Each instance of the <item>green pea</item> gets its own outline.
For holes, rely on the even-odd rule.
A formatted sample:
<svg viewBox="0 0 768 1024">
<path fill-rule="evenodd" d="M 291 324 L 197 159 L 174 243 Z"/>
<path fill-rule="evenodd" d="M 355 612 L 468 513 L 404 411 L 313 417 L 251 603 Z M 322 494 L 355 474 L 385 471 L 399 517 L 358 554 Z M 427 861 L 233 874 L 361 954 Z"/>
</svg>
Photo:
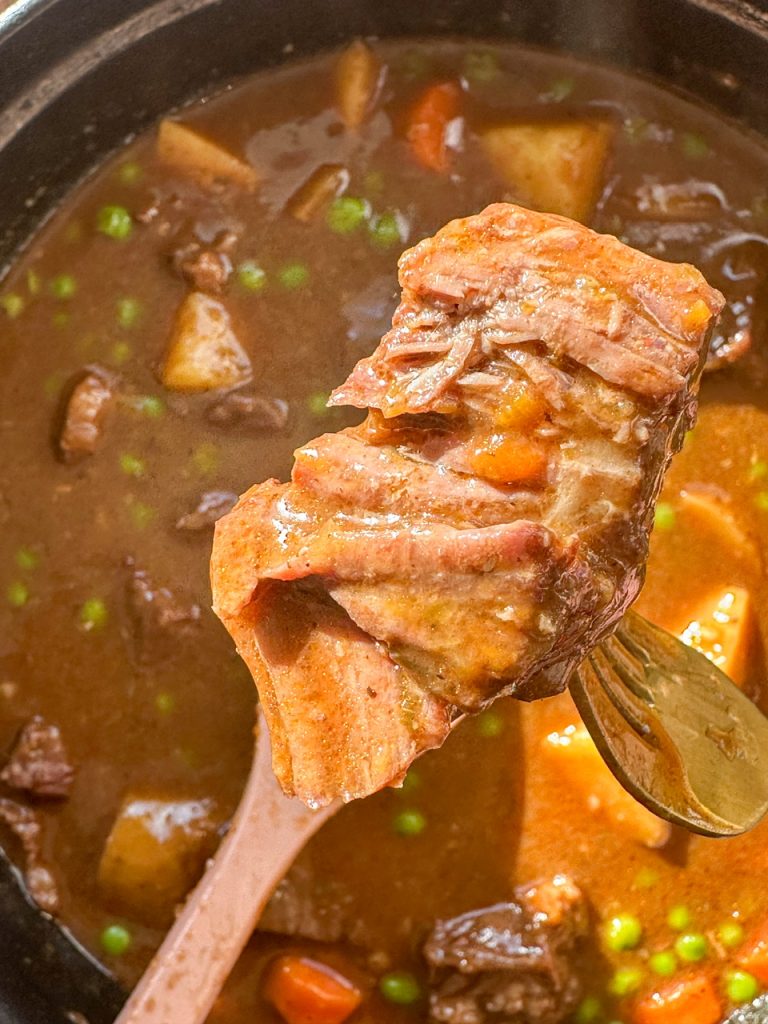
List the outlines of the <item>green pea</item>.
<svg viewBox="0 0 768 1024">
<path fill-rule="evenodd" d="M 69 313 L 61 310 L 53 314 L 51 321 L 53 326 L 59 330 L 63 330 L 70 324 L 71 318 Z"/>
<path fill-rule="evenodd" d="M 756 459 L 751 463 L 748 475 L 749 482 L 756 482 L 764 478 L 768 475 L 768 462 L 761 459 Z"/>
<path fill-rule="evenodd" d="M 130 359 L 133 353 L 133 348 L 127 341 L 119 341 L 114 344 L 111 351 L 112 361 L 118 365 L 122 365 Z"/>
<path fill-rule="evenodd" d="M 420 811 L 415 810 L 404 810 L 396 815 L 393 822 L 393 828 L 398 835 L 405 836 L 415 836 L 421 834 L 424 830 L 426 826 L 426 819 Z"/>
<path fill-rule="evenodd" d="M 691 924 L 691 917 L 689 909 L 683 905 L 676 905 L 670 909 L 667 915 L 667 923 L 670 928 L 676 931 L 683 931 Z"/>
<path fill-rule="evenodd" d="M 120 457 L 119 462 L 122 472 L 129 476 L 136 478 L 140 478 L 144 476 L 146 472 L 146 465 L 142 459 L 130 453 L 123 453 Z"/>
<path fill-rule="evenodd" d="M 680 959 L 688 963 L 698 962 L 705 958 L 708 952 L 708 943 L 706 937 L 700 933 L 685 933 L 676 940 L 674 947 L 675 951 Z"/>
<path fill-rule="evenodd" d="M 58 299 L 63 300 L 71 299 L 76 293 L 77 289 L 77 283 L 73 275 L 67 273 L 58 275 L 52 279 L 49 286 L 52 294 Z"/>
<path fill-rule="evenodd" d="M 395 971 L 382 976 L 379 981 L 379 990 L 384 998 L 397 1005 L 410 1005 L 420 1000 L 422 993 L 420 984 L 412 973 L 405 971 Z"/>
<path fill-rule="evenodd" d="M 292 290 L 300 288 L 304 286 L 309 282 L 310 276 L 310 272 L 308 268 L 304 263 L 296 262 L 284 266 L 279 273 L 279 279 L 283 287 Z"/>
<path fill-rule="evenodd" d="M 29 590 L 25 583 L 21 581 L 13 581 L 6 587 L 6 596 L 9 604 L 14 608 L 21 608 L 26 604 L 29 598 Z"/>
<path fill-rule="evenodd" d="M 398 217 L 395 213 L 390 211 L 382 214 L 371 222 L 369 229 L 370 238 L 373 244 L 380 248 L 389 248 L 402 242 L 401 230 Z"/>
<path fill-rule="evenodd" d="M 652 954 L 649 959 L 649 965 L 650 969 L 653 973 L 662 977 L 671 977 L 677 971 L 677 958 L 672 950 L 666 950 Z"/>
<path fill-rule="evenodd" d="M 474 51 L 466 54 L 464 58 L 462 68 L 464 77 L 473 82 L 485 84 L 494 80 L 499 75 L 499 63 L 496 54 L 489 51 Z"/>
<path fill-rule="evenodd" d="M 725 922 L 718 927 L 717 932 L 717 937 L 722 946 L 728 949 L 733 949 L 739 946 L 742 942 L 744 938 L 744 928 L 739 922 L 733 920 Z"/>
<path fill-rule="evenodd" d="M 631 914 L 618 914 L 604 923 L 603 934 L 604 942 L 609 949 L 615 951 L 625 951 L 637 948 L 641 940 L 643 931 L 641 923 L 638 918 Z"/>
<path fill-rule="evenodd" d="M 652 888 L 659 882 L 660 878 L 659 872 L 648 867 L 644 867 L 639 870 L 636 875 L 633 882 L 634 888 L 641 889 L 648 889 Z"/>
<path fill-rule="evenodd" d="M 129 161 L 122 164 L 118 169 L 118 179 L 122 185 L 132 186 L 138 183 L 143 178 L 143 170 L 140 164 L 134 161 Z"/>
<path fill-rule="evenodd" d="M 94 631 L 103 628 L 108 619 L 108 610 L 106 604 L 101 598 L 95 597 L 86 600 L 81 606 L 79 613 L 79 621 L 83 629 L 87 631 Z"/>
<path fill-rule="evenodd" d="M 41 289 L 41 279 L 39 273 L 33 269 L 28 269 L 26 276 L 27 288 L 31 296 L 35 296 L 39 294 Z"/>
<path fill-rule="evenodd" d="M 204 442 L 196 448 L 193 454 L 193 462 L 198 472 L 204 475 L 208 475 L 214 472 L 218 468 L 219 462 L 219 450 L 218 446 L 211 442 Z"/>
<path fill-rule="evenodd" d="M 574 78 L 567 76 L 563 76 L 552 81 L 546 91 L 545 98 L 554 102 L 561 102 L 566 99 L 573 93 L 576 84 Z"/>
<path fill-rule="evenodd" d="M 130 932 L 124 926 L 117 924 L 113 924 L 104 928 L 100 936 L 100 943 L 105 953 L 111 956 L 119 956 L 125 953 L 129 948 L 132 942 L 132 937 Z"/>
<path fill-rule="evenodd" d="M 136 398 L 133 402 L 133 406 L 137 411 L 150 418 L 155 419 L 162 417 L 167 409 L 164 401 L 160 397 L 152 395 L 144 395 Z"/>
<path fill-rule="evenodd" d="M 18 568 L 27 571 L 32 571 L 39 565 L 40 559 L 39 553 L 27 546 L 22 546 L 17 551 L 15 555 L 15 561 Z"/>
<path fill-rule="evenodd" d="M 431 63 L 425 52 L 413 49 L 415 50 L 409 50 L 403 54 L 399 62 L 399 70 L 403 77 L 409 80 L 414 80 L 426 77 L 431 72 Z"/>
<path fill-rule="evenodd" d="M 97 217 L 96 225 L 99 232 L 115 240 L 125 240 L 130 236 L 133 230 L 133 221 L 129 212 L 125 207 L 118 205 L 106 205 L 99 210 Z"/>
<path fill-rule="evenodd" d="M 400 791 L 401 794 L 405 794 L 413 792 L 421 787 L 422 781 L 420 774 L 416 768 L 411 767 L 408 771 L 403 781 Z"/>
<path fill-rule="evenodd" d="M 144 530 L 156 520 L 158 514 L 156 509 L 139 500 L 133 499 L 128 503 L 128 509 L 130 517 L 135 527 L 140 530 Z"/>
<path fill-rule="evenodd" d="M 176 701 L 174 695 L 167 692 L 161 692 L 155 696 L 155 707 L 161 714 L 166 715 L 171 713 L 175 709 Z"/>
<path fill-rule="evenodd" d="M 266 284 L 266 272 L 259 266 L 257 262 L 251 259 L 248 259 L 241 262 L 237 267 L 236 274 L 238 282 L 247 290 L 253 292 L 257 292 L 262 290 Z"/>
<path fill-rule="evenodd" d="M 664 502 L 658 502 L 655 509 L 654 518 L 654 528 L 666 531 L 670 530 L 674 527 L 676 519 L 676 515 L 674 507 L 670 503 Z"/>
<path fill-rule="evenodd" d="M 699 159 L 708 156 L 711 151 L 709 144 L 706 140 L 700 133 L 692 132 L 683 132 L 680 136 L 680 145 L 685 156 L 694 159 Z"/>
<path fill-rule="evenodd" d="M 619 998 L 625 997 L 634 993 L 641 987 L 644 977 L 644 973 L 641 968 L 633 966 L 625 966 L 617 969 L 610 981 L 608 987 L 611 994 Z"/>
<path fill-rule="evenodd" d="M 307 402 L 307 408 L 314 416 L 324 416 L 329 413 L 328 402 L 330 395 L 326 392 L 316 392 L 308 397 Z"/>
<path fill-rule="evenodd" d="M 137 299 L 130 297 L 121 297 L 116 304 L 116 315 L 118 324 L 124 328 L 129 329 L 135 326 L 139 320 L 142 312 L 141 304 Z"/>
<path fill-rule="evenodd" d="M 349 234 L 358 229 L 370 217 L 370 206 L 365 199 L 348 196 L 339 196 L 329 204 L 326 215 L 326 222 L 331 230 L 339 234 Z"/>
<path fill-rule="evenodd" d="M 768 511 L 768 491 L 761 491 L 755 496 L 754 501 L 755 506 L 761 511 Z"/>
<path fill-rule="evenodd" d="M 574 1017 L 575 1024 L 592 1024 L 600 1019 L 602 1015 L 602 1005 L 600 1000 L 594 995 L 589 995 L 584 998 L 576 1009 Z"/>
<path fill-rule="evenodd" d="M 725 980 L 725 989 L 728 999 L 735 1004 L 741 1004 L 750 1002 L 755 999 L 760 990 L 760 986 L 756 978 L 749 973 L 741 970 L 734 970 L 726 973 Z"/>
<path fill-rule="evenodd" d="M 9 293 L 0 298 L 0 306 L 10 319 L 14 319 L 21 315 L 25 307 L 25 302 L 22 296 L 16 293 Z"/>
<path fill-rule="evenodd" d="M 477 722 L 477 728 L 480 735 L 485 738 L 495 738 L 501 735 L 504 730 L 504 719 L 500 712 L 490 709 L 478 715 Z"/>
</svg>

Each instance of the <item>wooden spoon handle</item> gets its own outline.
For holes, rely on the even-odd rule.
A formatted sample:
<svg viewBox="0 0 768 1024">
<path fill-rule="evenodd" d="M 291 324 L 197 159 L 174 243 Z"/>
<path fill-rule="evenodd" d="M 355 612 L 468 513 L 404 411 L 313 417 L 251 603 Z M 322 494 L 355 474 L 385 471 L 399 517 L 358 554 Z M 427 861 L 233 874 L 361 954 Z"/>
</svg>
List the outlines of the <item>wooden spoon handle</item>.
<svg viewBox="0 0 768 1024">
<path fill-rule="evenodd" d="M 254 929 L 268 899 L 307 840 L 338 809 L 338 803 L 314 812 L 282 793 L 272 772 L 267 729 L 260 715 L 258 735 L 251 772 L 230 829 L 215 856 L 114 1024 L 203 1024 L 222 987 Z"/>
</svg>

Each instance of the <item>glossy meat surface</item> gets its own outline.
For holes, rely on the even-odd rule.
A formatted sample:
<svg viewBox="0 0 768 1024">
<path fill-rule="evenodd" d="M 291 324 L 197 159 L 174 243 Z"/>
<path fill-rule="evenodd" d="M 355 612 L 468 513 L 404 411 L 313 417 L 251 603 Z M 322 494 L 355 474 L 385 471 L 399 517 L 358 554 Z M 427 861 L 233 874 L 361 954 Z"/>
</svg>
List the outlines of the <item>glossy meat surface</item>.
<svg viewBox="0 0 768 1024">
<path fill-rule="evenodd" d="M 320 438 L 297 452 L 292 484 L 257 484 L 217 526 L 212 563 L 213 603 L 257 680 L 272 734 L 276 771 L 285 789 L 310 803 L 359 797 L 400 779 L 416 755 L 442 742 L 457 714 L 477 711 L 503 692 L 532 700 L 561 690 L 575 664 L 615 623 L 640 589 L 653 505 L 668 460 L 692 421 L 693 395 L 710 326 L 723 300 L 691 266 L 665 264 L 565 219 L 499 203 L 476 216 L 452 223 L 402 256 L 399 269 L 403 295 L 390 331 L 370 358 L 360 362 L 331 400 L 371 409 L 363 426 Z"/>
</svg>

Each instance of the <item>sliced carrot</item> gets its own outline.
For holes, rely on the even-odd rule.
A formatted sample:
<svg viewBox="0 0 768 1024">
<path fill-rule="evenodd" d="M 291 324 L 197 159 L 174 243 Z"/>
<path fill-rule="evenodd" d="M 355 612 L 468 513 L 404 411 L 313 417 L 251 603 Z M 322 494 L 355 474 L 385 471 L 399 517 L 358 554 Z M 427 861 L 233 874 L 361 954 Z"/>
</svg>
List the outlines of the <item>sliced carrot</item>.
<svg viewBox="0 0 768 1024">
<path fill-rule="evenodd" d="M 422 166 L 439 173 L 446 173 L 450 165 L 446 136 L 448 124 L 459 115 L 460 89 L 454 82 L 445 82 L 430 86 L 419 98 L 411 109 L 407 124 L 407 138 L 414 156 Z"/>
<path fill-rule="evenodd" d="M 763 984 L 768 986 L 768 919 L 766 919 L 747 940 L 744 945 L 737 953 L 737 961 L 740 967 L 749 972 Z"/>
<path fill-rule="evenodd" d="M 269 968 L 263 986 L 263 995 L 275 1008 L 288 1024 L 342 1024 L 361 1003 L 362 995 L 359 989 L 346 978 L 325 964 L 305 957 L 286 955 L 275 960 Z"/>
<path fill-rule="evenodd" d="M 723 1015 L 723 1007 L 713 980 L 706 974 L 700 973 L 666 985 L 636 1003 L 632 1015 L 633 1024 L 718 1024 Z"/>
<path fill-rule="evenodd" d="M 547 468 L 547 458 L 545 452 L 538 446 L 523 438 L 493 435 L 478 446 L 471 457 L 472 468 L 479 475 L 496 483 L 538 485 L 544 481 Z"/>
</svg>

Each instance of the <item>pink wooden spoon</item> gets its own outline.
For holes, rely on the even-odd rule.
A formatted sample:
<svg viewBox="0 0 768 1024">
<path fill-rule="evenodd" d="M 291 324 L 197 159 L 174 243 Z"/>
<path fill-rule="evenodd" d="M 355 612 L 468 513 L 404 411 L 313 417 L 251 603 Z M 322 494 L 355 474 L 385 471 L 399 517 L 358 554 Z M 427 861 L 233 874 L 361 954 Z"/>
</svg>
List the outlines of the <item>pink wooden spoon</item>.
<svg viewBox="0 0 768 1024">
<path fill-rule="evenodd" d="M 259 709 L 254 757 L 245 790 L 226 837 L 114 1024 L 203 1024 L 224 984 L 249 939 L 272 892 L 306 842 L 341 806 L 340 801 L 314 811 L 283 794 L 273 774 L 268 730 Z"/>
</svg>

